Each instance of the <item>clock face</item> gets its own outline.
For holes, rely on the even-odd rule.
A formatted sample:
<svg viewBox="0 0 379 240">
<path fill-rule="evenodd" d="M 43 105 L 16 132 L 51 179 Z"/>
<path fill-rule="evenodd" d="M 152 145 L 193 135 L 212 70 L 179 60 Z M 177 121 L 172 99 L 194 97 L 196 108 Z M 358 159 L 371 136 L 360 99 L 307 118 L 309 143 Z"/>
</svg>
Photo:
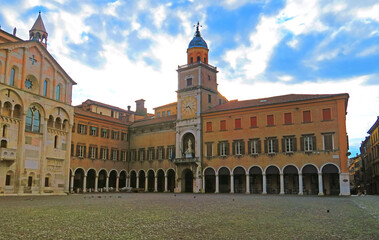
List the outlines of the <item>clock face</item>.
<svg viewBox="0 0 379 240">
<path fill-rule="evenodd" d="M 30 79 L 26 79 L 25 82 L 25 86 L 27 89 L 31 89 L 32 87 L 32 83 Z"/>
<path fill-rule="evenodd" d="M 197 102 L 196 98 L 192 96 L 193 97 L 187 97 L 183 98 L 181 105 L 181 111 L 183 115 L 187 116 L 191 116 L 195 114 L 197 110 Z"/>
</svg>

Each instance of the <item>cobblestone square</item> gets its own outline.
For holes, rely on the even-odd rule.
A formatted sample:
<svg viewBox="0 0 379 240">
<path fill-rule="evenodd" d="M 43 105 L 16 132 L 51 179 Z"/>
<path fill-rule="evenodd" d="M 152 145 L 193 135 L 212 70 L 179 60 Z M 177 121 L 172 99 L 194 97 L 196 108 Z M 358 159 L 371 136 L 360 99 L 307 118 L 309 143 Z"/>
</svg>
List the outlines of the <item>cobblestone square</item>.
<svg viewBox="0 0 379 240">
<path fill-rule="evenodd" d="M 330 197 L 230 194 L 184 194 L 162 193 L 111 193 L 109 194 L 82 194 L 66 196 L 50 196 L 6 197 L 0 198 L 0 233 L 0 239 L 182 239 L 378 239 L 379 233 L 379 196 Z"/>
</svg>

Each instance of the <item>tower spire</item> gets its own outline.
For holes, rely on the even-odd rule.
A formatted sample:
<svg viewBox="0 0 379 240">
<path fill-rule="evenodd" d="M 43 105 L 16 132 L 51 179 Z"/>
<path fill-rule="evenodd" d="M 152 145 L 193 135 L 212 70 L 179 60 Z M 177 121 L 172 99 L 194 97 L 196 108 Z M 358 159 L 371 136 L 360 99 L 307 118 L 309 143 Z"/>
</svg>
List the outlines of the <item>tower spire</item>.
<svg viewBox="0 0 379 240">
<path fill-rule="evenodd" d="M 30 30 L 29 31 L 29 40 L 35 41 L 39 41 L 40 43 L 46 47 L 47 47 L 47 40 L 48 34 L 45 28 L 41 15 L 41 11 L 39 11 L 39 14 L 34 24 Z"/>
</svg>

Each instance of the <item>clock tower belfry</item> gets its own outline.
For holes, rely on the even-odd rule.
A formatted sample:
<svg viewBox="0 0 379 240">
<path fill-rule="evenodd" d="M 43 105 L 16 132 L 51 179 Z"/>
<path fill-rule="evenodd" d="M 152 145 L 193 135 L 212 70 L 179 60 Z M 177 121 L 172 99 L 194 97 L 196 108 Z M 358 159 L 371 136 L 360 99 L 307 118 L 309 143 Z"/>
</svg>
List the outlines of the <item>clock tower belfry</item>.
<svg viewBox="0 0 379 240">
<path fill-rule="evenodd" d="M 225 99 L 217 92 L 217 68 L 208 64 L 208 45 L 202 37 L 199 28 L 202 26 L 197 22 L 195 34 L 193 38 L 190 42 L 187 51 L 187 65 L 178 66 L 177 70 L 178 74 L 177 107 L 178 111 L 177 115 L 176 132 L 176 157 L 174 161 L 177 167 L 177 186 L 176 191 L 181 192 L 201 192 L 203 187 L 202 180 L 202 146 L 201 142 L 202 136 L 202 130 L 201 113 L 221 103 Z"/>
</svg>

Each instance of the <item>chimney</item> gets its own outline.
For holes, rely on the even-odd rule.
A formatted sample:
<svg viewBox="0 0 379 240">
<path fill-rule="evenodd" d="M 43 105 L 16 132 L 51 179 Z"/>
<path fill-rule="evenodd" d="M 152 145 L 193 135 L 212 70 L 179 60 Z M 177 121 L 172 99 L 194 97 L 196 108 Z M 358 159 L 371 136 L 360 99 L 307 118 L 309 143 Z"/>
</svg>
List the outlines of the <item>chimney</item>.
<svg viewBox="0 0 379 240">
<path fill-rule="evenodd" d="M 138 100 L 134 101 L 136 102 L 136 112 L 141 115 L 146 115 L 147 111 L 147 110 L 144 106 L 144 104 L 145 100 L 143 99 Z"/>
<path fill-rule="evenodd" d="M 128 111 L 130 111 L 131 107 L 130 105 L 126 107 L 128 108 Z"/>
<path fill-rule="evenodd" d="M 13 30 L 13 35 L 16 36 L 16 30 L 17 32 L 16 26 Z"/>
</svg>

